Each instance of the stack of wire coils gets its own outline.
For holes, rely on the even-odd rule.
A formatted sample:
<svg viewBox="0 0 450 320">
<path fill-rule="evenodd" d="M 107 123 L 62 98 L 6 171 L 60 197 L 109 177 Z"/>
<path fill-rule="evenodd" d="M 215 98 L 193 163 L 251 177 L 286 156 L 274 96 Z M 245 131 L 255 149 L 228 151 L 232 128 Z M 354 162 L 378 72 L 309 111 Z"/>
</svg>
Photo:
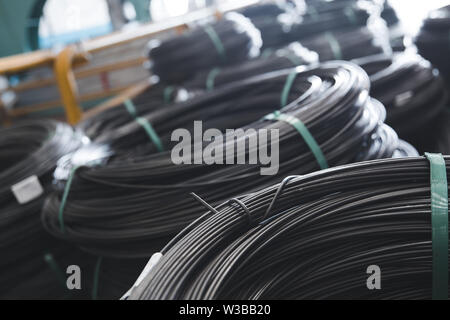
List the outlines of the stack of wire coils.
<svg viewBox="0 0 450 320">
<path fill-rule="evenodd" d="M 148 257 L 171 237 L 199 216 L 202 206 L 188 194 L 195 191 L 215 205 L 229 198 L 269 185 L 290 174 L 302 174 L 329 167 L 362 160 L 389 158 L 408 151 L 417 156 L 413 148 L 406 148 L 394 131 L 383 123 L 385 111 L 383 106 L 368 95 L 369 80 L 365 72 L 356 65 L 346 62 L 331 62 L 317 66 L 279 71 L 232 83 L 179 104 L 157 110 L 97 139 L 95 143 L 108 146 L 113 153 L 104 165 L 75 167 L 66 185 L 65 192 L 54 193 L 47 199 L 42 217 L 45 228 L 54 236 L 68 241 L 96 255 L 119 258 L 131 258 Z M 237 136 L 218 133 L 214 140 L 182 143 L 173 139 L 173 130 L 183 127 L 182 135 L 196 134 L 199 119 L 204 130 L 213 129 L 242 128 Z M 278 134 L 279 144 L 264 143 L 253 150 L 245 150 L 230 156 L 224 151 L 241 147 L 261 129 L 267 129 L 273 139 Z M 243 154 L 247 160 L 255 151 L 272 153 L 274 162 L 254 163 L 244 166 L 237 164 Z M 215 158 L 213 163 L 202 161 L 206 149 Z M 183 158 L 182 162 L 174 163 L 173 153 Z M 279 133 L 272 136 L 271 129 Z"/>
</svg>

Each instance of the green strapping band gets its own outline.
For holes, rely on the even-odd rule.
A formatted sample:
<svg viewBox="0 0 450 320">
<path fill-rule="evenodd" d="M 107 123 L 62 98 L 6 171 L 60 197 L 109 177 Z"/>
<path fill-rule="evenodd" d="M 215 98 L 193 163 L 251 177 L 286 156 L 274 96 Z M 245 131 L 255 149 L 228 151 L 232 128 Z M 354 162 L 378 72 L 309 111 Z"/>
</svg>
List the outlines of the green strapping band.
<svg viewBox="0 0 450 320">
<path fill-rule="evenodd" d="M 310 132 L 301 120 L 291 115 L 284 114 L 279 111 L 275 111 L 274 113 L 268 115 L 263 119 L 270 120 L 276 120 L 285 122 L 293 126 L 297 130 L 312 152 L 315 158 L 321 169 L 328 169 L 328 164 L 326 158 L 317 142 L 314 138 Z"/>
<path fill-rule="evenodd" d="M 137 117 L 139 118 L 136 118 L 136 122 L 140 124 L 146 132 L 147 134 L 154 144 L 159 152 L 163 152 L 164 148 L 162 143 L 159 137 L 154 129 L 147 119 L 141 117 Z"/>
<path fill-rule="evenodd" d="M 58 279 L 58 280 L 62 285 L 65 289 L 67 289 L 66 284 L 66 280 L 65 275 L 59 266 L 56 262 L 52 254 L 50 253 L 48 253 L 44 255 L 44 261 L 49 265 L 50 269 L 54 272 Z"/>
<path fill-rule="evenodd" d="M 265 48 L 267 49 L 264 49 L 260 55 L 261 57 L 265 59 L 271 56 L 274 52 L 274 50 L 270 48 Z"/>
<path fill-rule="evenodd" d="M 213 43 L 218 53 L 222 60 L 226 61 L 226 52 L 223 44 L 220 38 L 216 32 L 211 26 L 208 25 L 204 27 L 204 30 L 207 34 Z"/>
<path fill-rule="evenodd" d="M 134 118 L 136 118 L 137 114 L 137 112 L 134 103 L 129 99 L 128 99 L 124 101 L 124 105 L 129 114 Z"/>
<path fill-rule="evenodd" d="M 355 15 L 355 13 L 352 7 L 347 7 L 344 11 L 344 13 L 348 18 L 350 22 L 354 25 L 357 25 L 357 19 Z"/>
<path fill-rule="evenodd" d="M 164 90 L 163 97 L 165 105 L 171 103 L 171 96 L 174 90 L 174 87 L 172 86 L 167 86 Z"/>
<path fill-rule="evenodd" d="M 65 207 L 74 175 L 76 171 L 80 166 L 74 166 L 71 170 L 70 174 L 66 183 L 61 202 L 59 210 L 58 219 L 60 227 L 60 231 L 64 234 L 65 232 L 64 215 L 63 217 Z"/>
<path fill-rule="evenodd" d="M 293 70 L 288 76 L 285 83 L 283 90 L 282 89 L 281 99 L 280 104 L 281 102 L 281 108 L 285 107 L 287 105 L 288 101 L 289 94 L 292 87 L 294 81 L 297 75 L 297 74 L 296 70 Z"/>
<path fill-rule="evenodd" d="M 431 204 L 432 216 L 432 254 L 433 258 L 432 265 L 433 272 L 432 289 L 432 296 L 433 300 L 448 300 L 448 187 L 445 160 L 441 154 L 425 153 L 426 158 L 430 161 Z"/>
<path fill-rule="evenodd" d="M 319 14 L 315 7 L 313 6 L 312 6 L 308 8 L 308 12 L 311 16 L 313 19 L 314 20 L 319 20 Z"/>
<path fill-rule="evenodd" d="M 102 257 L 98 257 L 98 259 L 95 267 L 94 276 L 93 286 L 92 293 L 92 298 L 93 300 L 97 300 L 98 296 L 99 282 L 100 269 L 102 261 Z"/>
<path fill-rule="evenodd" d="M 291 54 L 284 56 L 292 63 L 294 67 L 300 66 L 300 65 L 304 64 L 298 56 L 294 54 Z"/>
<path fill-rule="evenodd" d="M 330 45 L 331 50 L 332 48 L 333 54 L 336 60 L 342 60 L 342 52 L 341 47 L 338 41 L 334 35 L 330 32 L 326 32 L 328 33 L 325 33 L 325 36 Z"/>
<path fill-rule="evenodd" d="M 137 114 L 136 109 L 133 103 L 130 99 L 128 99 L 123 103 L 130 114 L 130 115 L 134 117 L 136 122 L 141 125 L 157 148 L 158 151 L 160 152 L 164 151 L 164 149 L 161 141 L 159 137 L 156 132 L 148 121 L 147 119 L 141 117 L 137 117 Z M 62 215 L 61 211 L 59 215 Z M 61 225 L 64 226 L 64 224 Z"/>
<path fill-rule="evenodd" d="M 209 73 L 206 80 L 206 89 L 209 90 L 209 91 L 214 89 L 214 85 L 215 79 L 220 72 L 220 68 L 213 68 Z"/>
</svg>

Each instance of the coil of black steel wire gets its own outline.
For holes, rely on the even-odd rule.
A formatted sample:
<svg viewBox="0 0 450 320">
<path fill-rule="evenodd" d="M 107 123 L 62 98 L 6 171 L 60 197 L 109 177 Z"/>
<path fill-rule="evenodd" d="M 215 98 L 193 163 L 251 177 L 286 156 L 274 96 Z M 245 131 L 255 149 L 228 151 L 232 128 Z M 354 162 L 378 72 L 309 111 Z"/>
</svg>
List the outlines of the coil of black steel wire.
<svg viewBox="0 0 450 320">
<path fill-rule="evenodd" d="M 188 93 L 180 87 L 171 85 L 165 85 L 161 83 L 152 84 L 142 92 L 98 113 L 83 120 L 77 126 L 88 138 L 95 139 L 104 133 L 118 128 L 133 120 L 134 118 L 171 104 L 177 101 L 183 101 L 188 99 Z"/>
<path fill-rule="evenodd" d="M 197 74 L 192 80 L 182 84 L 188 91 L 201 90 L 210 90 L 233 82 L 270 72 L 305 65 L 309 65 L 318 62 L 318 55 L 302 46 L 297 41 L 281 49 L 275 50 L 271 52 L 266 51 L 266 55 L 247 61 L 237 65 L 224 68 L 216 68 Z"/>
<path fill-rule="evenodd" d="M 387 53 L 391 50 L 387 35 L 384 39 L 375 34 L 374 31 L 366 27 L 362 27 L 362 28 L 344 31 L 328 32 L 309 38 L 302 40 L 301 44 L 307 48 L 317 53 L 320 61 L 339 60 L 351 60 L 357 58 L 378 54 Z"/>
<path fill-rule="evenodd" d="M 69 125 L 49 120 L 32 120 L 22 122 L 13 127 L 0 129 L 0 257 L 0 295 L 20 285 L 26 286 L 28 281 L 44 262 L 43 258 L 46 253 L 55 251 L 59 246 L 43 229 L 40 222 L 40 214 L 45 196 L 52 190 L 53 172 L 59 158 L 77 148 L 81 145 L 81 139 L 77 136 Z M 39 289 L 34 292 L 39 298 Z M 22 181 L 22 188 L 17 187 Z M 28 183 L 23 184 L 24 181 L 33 181 Z"/>
<path fill-rule="evenodd" d="M 273 3 L 264 3 L 251 6 L 238 11 L 249 19 L 261 33 L 261 36 L 263 43 L 262 49 L 269 49 L 278 48 L 284 46 L 292 41 L 292 37 L 291 32 L 294 24 L 298 24 L 301 20 L 300 11 L 293 3 L 283 2 L 277 2 Z"/>
<path fill-rule="evenodd" d="M 312 1 L 307 3 L 307 10 L 303 17 L 301 23 L 294 25 L 291 33 L 296 37 L 291 41 L 302 41 L 303 39 L 318 35 L 331 30 L 336 31 L 356 29 L 366 26 L 371 13 L 365 8 L 360 6 L 353 0 L 351 1 Z"/>
<path fill-rule="evenodd" d="M 197 27 L 181 35 L 171 37 L 163 41 L 155 40 L 150 42 L 150 48 L 149 55 L 151 62 L 151 72 L 158 76 L 162 82 L 169 84 L 179 83 L 188 79 L 193 76 L 196 72 L 216 66 L 231 65 L 259 55 L 262 44 L 261 35 L 259 31 L 253 25 L 250 20 L 239 14 L 234 12 L 229 12 L 222 19 L 212 24 Z"/>
<path fill-rule="evenodd" d="M 81 167 L 74 172 L 70 190 L 62 207 L 62 192 L 52 194 L 47 200 L 42 217 L 45 228 L 56 237 L 64 239 L 98 255 L 122 258 L 147 257 L 176 233 L 199 215 L 200 205 L 188 195 L 193 191 L 205 196 L 213 203 L 271 184 L 281 176 L 295 173 L 301 174 L 317 170 L 320 166 L 306 143 L 291 125 L 281 121 L 260 120 L 266 115 L 281 107 L 280 99 L 288 78 L 296 75 L 286 100 L 287 104 L 281 111 L 300 119 L 312 134 L 323 152 L 329 167 L 354 161 L 359 158 L 370 159 L 393 156 L 398 147 L 398 139 L 394 131 L 387 129 L 382 122 L 385 112 L 382 105 L 368 96 L 369 80 L 361 68 L 349 62 L 331 62 L 323 65 L 281 71 L 230 84 L 183 103 L 155 111 L 145 117 L 159 135 L 165 150 L 170 150 L 175 144 L 170 138 L 174 129 L 185 128 L 192 132 L 193 120 L 203 120 L 203 129 L 216 128 L 222 131 L 228 128 L 259 129 L 278 129 L 280 138 L 279 147 L 279 167 L 276 175 L 261 175 L 261 165 L 182 164 L 174 165 L 170 151 L 157 153 L 155 148 L 140 126 L 133 123 L 101 140 L 117 153 L 106 165 L 94 167 Z M 150 147 L 146 156 L 130 157 L 126 147 L 131 148 L 130 143 L 137 142 Z M 245 135 L 238 139 L 218 145 L 223 148 L 250 138 Z M 194 153 L 196 158 L 200 156 L 200 151 Z"/>
<path fill-rule="evenodd" d="M 238 10 L 239 13 L 251 19 L 260 17 L 275 16 L 282 14 L 286 12 L 286 6 L 291 5 L 285 1 L 275 1 L 273 2 L 266 2 L 254 4 L 243 8 Z"/>
<path fill-rule="evenodd" d="M 303 47 L 298 43 L 292 43 L 284 48 L 270 52 L 261 57 L 255 58 L 234 66 L 219 68 L 214 68 L 206 72 L 199 73 L 190 81 L 183 84 L 183 87 L 166 85 L 160 83 L 152 85 L 143 92 L 138 95 L 118 104 L 82 121 L 77 127 L 81 130 L 89 137 L 94 140 L 101 135 L 118 128 L 133 120 L 135 117 L 140 116 L 160 108 L 164 108 L 175 102 L 185 101 L 196 94 L 222 86 L 228 83 L 237 81 L 265 73 L 314 63 L 318 61 L 317 54 Z"/>
<path fill-rule="evenodd" d="M 447 105 L 447 94 L 444 82 L 437 71 L 430 63 L 418 55 L 409 53 L 401 53 L 390 56 L 380 55 L 363 58 L 355 61 L 370 74 L 371 84 L 371 95 L 385 105 L 387 112 L 386 123 L 393 127 L 397 133 L 422 151 L 430 151 L 434 141 L 434 128 L 439 115 Z"/>
<path fill-rule="evenodd" d="M 432 239 L 430 169 L 429 161 L 423 157 L 378 160 L 347 165 L 302 176 L 288 177 L 281 183 L 239 198 L 238 202 L 228 202 L 206 213 L 175 237 L 161 252 L 154 256 L 154 265 L 140 284 L 131 293 L 128 299 L 346 299 L 432 299 Z M 381 290 L 371 290 L 367 287 L 369 266 L 379 267 Z M 450 157 L 445 157 L 447 176 L 450 172 Z"/>
<path fill-rule="evenodd" d="M 450 42 L 449 38 L 450 26 L 450 5 L 449 5 L 432 12 L 424 21 L 419 33 L 418 34 L 415 39 L 415 43 L 419 49 L 419 53 L 428 60 L 436 67 L 437 67 L 446 79 L 450 78 L 450 64 L 447 58 L 450 53 Z"/>
</svg>

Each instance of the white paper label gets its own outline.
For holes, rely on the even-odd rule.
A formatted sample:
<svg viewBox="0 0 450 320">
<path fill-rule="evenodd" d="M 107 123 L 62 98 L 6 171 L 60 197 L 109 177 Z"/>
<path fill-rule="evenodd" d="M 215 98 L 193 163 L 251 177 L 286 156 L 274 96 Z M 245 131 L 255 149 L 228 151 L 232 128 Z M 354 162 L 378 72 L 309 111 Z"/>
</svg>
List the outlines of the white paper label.
<svg viewBox="0 0 450 320">
<path fill-rule="evenodd" d="M 35 175 L 33 175 L 12 186 L 11 189 L 19 204 L 25 204 L 37 198 L 43 194 L 44 190 L 42 186 L 39 181 L 38 177 Z"/>
</svg>

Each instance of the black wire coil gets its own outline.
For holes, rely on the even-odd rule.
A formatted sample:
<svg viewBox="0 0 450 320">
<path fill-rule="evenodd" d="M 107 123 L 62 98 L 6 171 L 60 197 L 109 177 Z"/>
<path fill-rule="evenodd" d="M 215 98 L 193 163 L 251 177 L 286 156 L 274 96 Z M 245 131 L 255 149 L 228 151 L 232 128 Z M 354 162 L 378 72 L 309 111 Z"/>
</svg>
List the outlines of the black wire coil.
<svg viewBox="0 0 450 320">
<path fill-rule="evenodd" d="M 182 85 L 189 91 L 202 90 L 210 90 L 237 81 L 270 72 L 299 66 L 303 65 L 307 65 L 318 62 L 318 55 L 302 46 L 299 42 L 294 42 L 285 47 L 271 52 L 266 50 L 267 54 L 240 64 L 223 68 L 217 68 L 199 73 L 191 80 Z"/>
<path fill-rule="evenodd" d="M 385 43 L 376 40 L 382 40 L 372 30 L 366 27 L 344 31 L 336 31 L 329 32 L 305 39 L 301 41 L 302 45 L 311 50 L 318 53 L 320 61 L 341 60 L 350 60 L 367 56 L 385 53 L 391 49 L 388 42 L 388 38 L 386 36 Z"/>
<path fill-rule="evenodd" d="M 109 135 L 104 140 L 116 153 L 107 165 L 92 168 L 82 167 L 75 172 L 68 199 L 62 213 L 66 231 L 61 232 L 61 193 L 54 193 L 47 199 L 42 218 L 46 229 L 55 236 L 66 240 L 96 254 L 115 257 L 147 257 L 187 224 L 199 216 L 200 205 L 188 195 L 193 191 L 207 197 L 214 205 L 226 199 L 268 185 L 289 174 L 304 174 L 320 168 L 306 143 L 292 126 L 284 122 L 259 120 L 265 115 L 280 107 L 280 95 L 292 70 L 285 70 L 230 84 L 185 102 L 150 113 L 146 118 L 153 126 L 167 150 L 174 144 L 170 142 L 171 132 L 178 127 L 191 129 L 193 120 L 204 120 L 204 128 L 280 129 L 279 159 L 280 163 L 278 174 L 274 176 L 260 176 L 260 165 L 173 165 L 169 151 L 157 154 L 155 149 L 148 148 L 147 153 L 155 153 L 149 156 L 129 156 L 130 140 L 149 146 L 148 138 L 140 127 L 132 123 L 113 136 Z M 345 62 L 332 62 L 318 66 L 296 69 L 297 75 L 287 99 L 288 105 L 281 111 L 302 120 L 320 146 L 330 167 L 363 159 L 373 159 L 393 156 L 400 146 L 396 133 L 382 123 L 385 113 L 383 106 L 368 96 L 369 80 L 366 74 L 354 64 Z"/>
<path fill-rule="evenodd" d="M 81 144 L 81 136 L 77 136 L 69 125 L 49 120 L 31 120 L 18 123 L 15 127 L 0 129 L 0 257 L 0 296 L 13 289 L 19 294 L 27 293 L 36 298 L 43 297 L 47 294 L 56 293 L 48 288 L 44 290 L 45 286 L 51 287 L 53 283 L 59 283 L 54 275 L 37 279 L 43 285 L 39 288 L 32 289 L 35 275 L 40 273 L 44 269 L 48 270 L 44 260 L 45 254 L 54 254 L 56 259 L 64 246 L 58 243 L 44 231 L 40 222 L 40 214 L 45 197 L 52 191 L 53 172 L 60 157 L 78 148 Z M 34 175 L 37 177 L 43 189 L 43 194 L 27 203 L 21 204 L 15 198 L 11 188 L 15 184 Z M 59 284 L 55 287 L 60 289 Z"/>
<path fill-rule="evenodd" d="M 432 299 L 432 245 L 430 167 L 429 162 L 423 157 L 412 158 L 378 160 L 348 165 L 303 176 L 290 177 L 278 184 L 240 198 L 240 206 L 227 202 L 203 215 L 174 238 L 161 252 L 162 256 L 140 285 L 132 291 L 129 299 L 355 299 Z M 369 290 L 365 284 L 369 276 L 366 271 L 372 264 L 381 268 L 381 290 Z M 450 172 L 450 158 L 446 157 L 447 176 Z"/>
<path fill-rule="evenodd" d="M 341 31 L 361 28 L 367 25 L 370 13 L 366 8 L 357 5 L 357 1 L 352 0 L 348 1 L 307 1 L 307 10 L 303 17 L 302 23 L 296 25 L 292 33 L 298 38 L 295 40 L 300 40 L 327 32 L 331 30 L 336 31 Z"/>
<path fill-rule="evenodd" d="M 77 127 L 81 130 L 89 137 L 94 140 L 103 134 L 116 130 L 121 127 L 134 120 L 134 118 L 156 110 L 159 108 L 168 108 L 175 102 L 180 102 L 185 101 L 194 96 L 221 86 L 268 72 L 290 68 L 306 64 L 310 64 L 318 61 L 317 54 L 303 47 L 298 43 L 292 43 L 284 48 L 271 52 L 266 55 L 244 62 L 235 66 L 216 68 L 199 73 L 191 80 L 183 84 L 183 87 L 167 85 L 160 83 L 151 86 L 143 92 L 134 97 L 130 97 L 129 102 L 126 101 L 82 121 Z M 131 102 L 134 113 L 131 113 L 126 104 Z"/>
<path fill-rule="evenodd" d="M 249 18 L 256 28 L 260 31 L 263 45 L 262 49 L 269 49 L 278 48 L 284 46 L 292 41 L 291 31 L 293 24 L 298 24 L 300 20 L 300 9 L 296 7 L 293 3 L 283 2 L 278 2 L 274 3 L 266 3 L 258 4 L 239 10 L 238 12 Z"/>
<path fill-rule="evenodd" d="M 143 115 L 159 108 L 163 108 L 177 101 L 188 100 L 188 93 L 178 86 L 166 85 L 160 83 L 151 85 L 141 93 L 128 99 L 131 103 L 135 113 L 130 113 L 126 106 L 128 101 L 122 102 L 114 106 L 80 122 L 77 126 L 85 135 L 94 140 L 103 133 L 114 130 L 124 125 L 129 122 L 134 120 L 134 117 Z"/>
<path fill-rule="evenodd" d="M 188 79 L 193 76 L 196 72 L 218 66 L 228 65 L 237 63 L 259 55 L 262 42 L 260 33 L 248 19 L 238 13 L 232 12 L 227 14 L 220 20 L 212 24 L 198 27 L 178 36 L 174 36 L 161 42 L 159 41 L 154 41 L 150 43 L 151 48 L 149 52 L 149 56 L 152 64 L 151 71 L 158 76 L 162 82 L 170 84 L 179 83 Z"/>
<path fill-rule="evenodd" d="M 430 151 L 434 142 L 432 129 L 435 125 L 439 115 L 447 104 L 447 94 L 444 82 L 437 71 L 430 63 L 418 55 L 409 53 L 401 53 L 391 56 L 380 55 L 368 57 L 354 61 L 367 71 L 371 80 L 371 95 L 384 104 L 387 111 L 386 123 L 393 127 L 398 134 L 412 143 L 422 151 Z"/>
</svg>

